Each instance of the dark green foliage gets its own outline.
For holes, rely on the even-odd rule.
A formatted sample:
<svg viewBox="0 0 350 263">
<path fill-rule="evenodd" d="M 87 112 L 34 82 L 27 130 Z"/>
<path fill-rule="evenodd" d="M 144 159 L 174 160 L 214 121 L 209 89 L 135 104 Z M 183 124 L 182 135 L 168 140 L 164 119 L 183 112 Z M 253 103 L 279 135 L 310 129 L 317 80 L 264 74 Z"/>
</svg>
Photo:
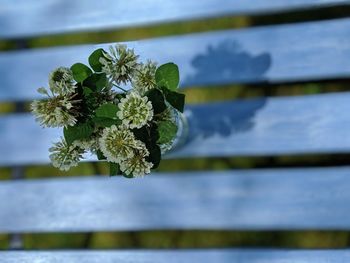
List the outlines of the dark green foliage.
<svg viewBox="0 0 350 263">
<path fill-rule="evenodd" d="M 120 172 L 119 165 L 116 163 L 109 162 L 110 172 L 110 176 L 115 176 L 119 174 L 120 174 Z"/>
<path fill-rule="evenodd" d="M 121 121 L 118 119 L 114 119 L 102 117 L 93 117 L 92 120 L 97 127 L 109 127 L 113 125 L 117 125 L 117 126 L 121 124 Z"/>
<path fill-rule="evenodd" d="M 167 101 L 176 109 L 181 112 L 185 111 L 184 110 L 185 100 L 185 96 L 184 94 L 168 90 L 164 88 L 162 88 L 164 95 Z"/>
<path fill-rule="evenodd" d="M 166 99 L 173 107 L 183 113 L 185 100 L 185 95 L 174 91 L 177 90 L 179 82 L 179 71 L 177 65 L 173 63 L 164 64 L 157 68 L 155 76 L 158 87 L 162 90 Z"/>
<path fill-rule="evenodd" d="M 96 117 L 101 117 L 114 119 L 117 118 L 118 106 L 114 104 L 110 103 L 105 103 L 97 108 L 95 113 Z"/>
<path fill-rule="evenodd" d="M 179 72 L 178 67 L 176 64 L 172 63 L 166 63 L 157 68 L 155 75 L 155 78 L 158 86 L 167 88 L 167 89 L 175 91 L 178 87 L 179 81 Z"/>
<path fill-rule="evenodd" d="M 156 124 L 152 123 L 149 127 L 145 126 L 141 128 L 137 129 L 133 129 L 132 131 L 135 136 L 136 139 L 140 140 L 146 144 L 146 145 L 149 143 L 156 143 L 159 138 L 158 128 Z"/>
<path fill-rule="evenodd" d="M 87 87 L 83 87 L 79 82 L 77 85 L 77 94 L 75 98 L 79 101 L 79 110 L 78 123 L 82 123 L 88 121 L 91 117 L 98 106 L 99 104 L 99 98 L 101 97 L 100 93 L 95 93 L 92 89 Z"/>
<path fill-rule="evenodd" d="M 150 90 L 144 94 L 148 97 L 149 101 L 151 101 L 153 107 L 154 113 L 154 114 L 158 114 L 162 112 L 166 109 L 166 105 L 164 100 L 164 96 L 162 92 L 158 89 L 155 88 Z"/>
<path fill-rule="evenodd" d="M 77 84 L 77 89 L 78 93 L 76 99 L 80 101 L 79 104 L 79 111 L 80 115 L 78 119 L 78 122 L 85 122 L 95 117 L 95 112 L 98 107 L 103 103 L 104 105 L 110 98 L 103 92 L 91 90 L 93 89 L 88 87 L 84 87 L 80 84 Z"/>
<path fill-rule="evenodd" d="M 85 87 L 89 87 L 92 91 L 96 92 L 100 92 L 107 84 L 107 78 L 105 73 L 93 73 L 93 74 L 86 78 L 83 82 L 83 86 Z"/>
<path fill-rule="evenodd" d="M 147 157 L 146 158 L 147 161 L 153 164 L 153 165 L 152 169 L 156 169 L 159 165 L 161 160 L 161 152 L 160 147 L 156 144 L 150 144 L 146 146 L 149 152 L 149 156 Z"/>
<path fill-rule="evenodd" d="M 161 152 L 159 147 L 157 144 L 157 142 L 159 138 L 159 134 L 157 125 L 153 123 L 148 127 L 145 126 L 139 129 L 133 129 L 132 131 L 137 139 L 140 140 L 145 143 L 146 147 L 150 154 L 146 159 L 147 161 L 152 163 L 153 165 L 152 169 L 153 169 L 157 168 L 161 159 Z"/>
<path fill-rule="evenodd" d="M 93 128 L 91 124 L 92 123 L 87 122 L 85 123 L 78 124 L 74 126 L 69 126 L 64 128 L 64 131 L 63 129 L 65 139 L 68 144 L 72 144 L 75 140 L 89 139 L 93 132 Z"/>
<path fill-rule="evenodd" d="M 99 161 L 100 160 L 106 160 L 106 158 L 102 152 L 103 151 L 97 150 L 96 154 Z"/>
<path fill-rule="evenodd" d="M 85 65 L 81 63 L 76 63 L 70 67 L 73 73 L 73 77 L 76 82 L 81 82 L 88 78 L 93 72 L 92 72 L 90 68 Z"/>
<path fill-rule="evenodd" d="M 177 125 L 173 122 L 169 120 L 167 121 L 162 121 L 158 123 L 158 129 L 159 135 L 158 144 L 165 144 L 171 142 L 171 141 L 176 135 L 178 129 Z"/>
<path fill-rule="evenodd" d="M 82 90 L 82 94 L 83 92 L 84 97 L 88 97 L 92 95 L 93 91 L 91 88 L 87 87 L 83 87 Z"/>
<path fill-rule="evenodd" d="M 135 136 L 135 138 L 144 142 L 147 141 L 144 139 L 148 137 L 148 130 L 146 126 L 143 127 L 138 129 L 133 129 L 132 131 Z"/>
<path fill-rule="evenodd" d="M 101 72 L 102 68 L 102 65 L 99 60 L 101 57 L 105 57 L 102 55 L 105 53 L 107 53 L 101 48 L 96 50 L 89 56 L 89 63 L 92 69 L 96 72 Z"/>
<path fill-rule="evenodd" d="M 102 127 L 109 127 L 113 125 L 117 125 L 121 124 L 121 122 L 117 116 L 118 106 L 112 103 L 105 103 L 97 108 L 95 111 L 95 115 L 92 119 L 92 120 L 95 124 L 96 125 Z"/>
</svg>

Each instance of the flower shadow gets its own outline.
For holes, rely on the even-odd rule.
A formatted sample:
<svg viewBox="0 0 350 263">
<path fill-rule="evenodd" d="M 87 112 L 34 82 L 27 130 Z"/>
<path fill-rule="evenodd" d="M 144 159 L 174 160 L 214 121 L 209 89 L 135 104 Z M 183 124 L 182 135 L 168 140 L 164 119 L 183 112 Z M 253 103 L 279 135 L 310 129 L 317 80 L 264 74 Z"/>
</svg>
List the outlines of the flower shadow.
<svg viewBox="0 0 350 263">
<path fill-rule="evenodd" d="M 250 54 L 246 51 L 242 49 L 241 45 L 237 41 L 227 40 L 220 43 L 216 46 L 209 45 L 205 54 L 198 54 L 192 59 L 191 63 L 195 71 L 193 75 L 187 77 L 183 82 L 183 86 L 191 86 L 198 85 L 199 82 L 207 85 L 214 84 L 241 83 L 249 83 L 266 81 L 264 76 L 270 67 L 272 62 L 270 54 L 266 53 L 262 53 L 257 55 Z"/>
<path fill-rule="evenodd" d="M 263 53 L 255 55 L 250 54 L 242 49 L 240 45 L 235 41 L 226 40 L 215 47 L 208 46 L 206 53 L 195 56 L 192 61 L 192 64 L 195 69 L 195 74 L 189 77 L 184 81 L 184 85 L 188 86 L 204 82 L 208 84 L 261 82 L 265 80 L 265 75 L 271 65 L 271 56 L 267 53 Z M 267 102 L 267 98 L 264 97 L 246 100 L 227 101 L 218 103 L 212 103 L 201 105 L 195 105 L 187 107 L 185 114 L 188 119 L 189 129 L 186 143 L 198 137 L 206 138 L 216 134 L 225 137 L 230 136 L 235 133 L 246 132 L 254 127 L 254 117 L 258 111 L 264 107 Z"/>
</svg>

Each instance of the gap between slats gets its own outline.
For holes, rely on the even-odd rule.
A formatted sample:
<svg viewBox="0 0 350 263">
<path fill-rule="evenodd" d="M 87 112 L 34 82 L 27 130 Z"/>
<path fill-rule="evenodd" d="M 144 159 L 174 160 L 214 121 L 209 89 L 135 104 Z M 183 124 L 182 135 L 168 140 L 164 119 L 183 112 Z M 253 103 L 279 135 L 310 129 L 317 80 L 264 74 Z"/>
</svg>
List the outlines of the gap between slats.
<svg viewBox="0 0 350 263">
<path fill-rule="evenodd" d="M 114 29 L 109 28 L 90 30 L 87 32 L 73 32 L 56 34 L 29 36 L 19 36 L 6 39 L 7 38 L 0 39 L 0 50 L 7 50 L 48 47 L 52 46 L 71 45 L 94 43 L 99 43 L 129 41 L 165 36 L 187 34 L 197 32 L 203 32 L 226 29 L 250 27 L 291 23 L 297 23 L 309 21 L 318 21 L 339 18 L 348 17 L 350 13 L 350 5 L 340 3 L 334 6 L 320 6 L 311 8 L 303 8 L 293 11 L 281 11 L 277 10 L 270 12 L 263 12 L 262 14 L 242 15 L 224 15 L 221 17 L 212 17 L 198 18 L 191 20 L 146 24 L 142 26 L 127 27 Z"/>
</svg>

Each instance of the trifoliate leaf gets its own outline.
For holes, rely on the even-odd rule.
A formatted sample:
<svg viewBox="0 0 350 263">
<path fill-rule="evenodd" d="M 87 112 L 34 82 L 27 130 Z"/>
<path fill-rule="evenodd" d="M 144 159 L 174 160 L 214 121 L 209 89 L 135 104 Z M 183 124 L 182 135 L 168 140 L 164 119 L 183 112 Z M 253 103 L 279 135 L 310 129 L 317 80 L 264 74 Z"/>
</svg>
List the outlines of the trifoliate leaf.
<svg viewBox="0 0 350 263">
<path fill-rule="evenodd" d="M 88 87 L 94 91 L 101 91 L 107 84 L 107 78 L 105 73 L 93 73 L 93 74 L 86 78 L 83 82 L 83 86 Z"/>
<path fill-rule="evenodd" d="M 137 129 L 137 128 L 131 130 L 133 133 L 136 139 L 141 141 L 145 143 L 147 145 L 145 146 L 152 144 L 156 144 L 158 139 L 159 139 L 159 135 L 157 125 L 156 126 L 153 122 L 150 127 L 144 126 L 140 128 Z"/>
<path fill-rule="evenodd" d="M 107 53 L 101 48 L 96 50 L 90 55 L 88 60 L 90 65 L 95 72 L 101 72 L 102 70 L 102 65 L 99 60 L 102 56 L 103 57 L 105 56 L 102 54 Z"/>
<path fill-rule="evenodd" d="M 179 72 L 178 67 L 176 64 L 172 63 L 168 63 L 162 65 L 157 68 L 155 75 L 156 82 L 159 87 L 164 87 L 170 90 L 171 90 L 175 91 L 178 87 L 179 81 Z"/>
<path fill-rule="evenodd" d="M 85 65 L 81 63 L 77 63 L 73 65 L 72 64 L 71 69 L 73 73 L 73 78 L 76 80 L 74 81 L 81 82 L 85 80 L 85 79 L 89 77 L 92 73 L 91 69 Z"/>
<path fill-rule="evenodd" d="M 176 135 L 177 133 L 178 128 L 176 124 L 173 122 L 169 120 L 167 121 L 162 121 L 158 123 L 159 138 L 157 142 L 159 144 L 165 144 L 171 142 Z"/>
<path fill-rule="evenodd" d="M 87 123 L 78 124 L 74 126 L 69 126 L 64 128 L 63 133 L 64 131 L 64 137 L 66 141 L 68 144 L 72 144 L 75 140 L 88 139 L 91 135 L 93 132 L 93 128 L 90 123 L 87 122 Z"/>
<path fill-rule="evenodd" d="M 185 95 L 181 93 L 171 91 L 163 88 L 162 90 L 163 90 L 166 100 L 176 109 L 181 112 L 183 112 L 185 103 Z"/>
<path fill-rule="evenodd" d="M 147 96 L 149 100 L 150 101 L 151 101 L 154 112 L 154 114 L 157 114 L 162 112 L 166 109 L 166 105 L 164 100 L 164 96 L 162 92 L 158 89 L 154 88 L 146 92 L 145 96 Z"/>
<path fill-rule="evenodd" d="M 96 109 L 96 117 L 100 117 L 107 118 L 115 119 L 117 118 L 118 106 L 114 104 L 110 103 L 105 103 Z"/>
</svg>

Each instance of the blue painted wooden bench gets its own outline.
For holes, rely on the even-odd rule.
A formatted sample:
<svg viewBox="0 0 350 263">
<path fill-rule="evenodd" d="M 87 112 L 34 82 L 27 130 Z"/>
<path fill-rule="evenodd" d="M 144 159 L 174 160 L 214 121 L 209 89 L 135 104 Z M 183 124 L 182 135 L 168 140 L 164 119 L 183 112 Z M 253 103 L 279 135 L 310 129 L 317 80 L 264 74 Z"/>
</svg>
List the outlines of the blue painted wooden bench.
<svg viewBox="0 0 350 263">
<path fill-rule="evenodd" d="M 310 230 L 350 230 L 350 212 L 347 208 L 350 201 L 350 166 L 321 168 L 285 168 L 163 173 L 153 174 L 142 180 L 127 180 L 122 178 L 90 177 L 69 177 L 29 180 L 0 180 L 0 232 L 13 234 L 30 233 L 162 230 Z M 306 82 L 328 79 L 345 79 L 350 77 L 350 18 L 217 31 L 128 42 L 144 58 L 154 58 L 160 62 L 174 61 L 181 68 L 182 88 L 229 84 Z M 305 96 L 252 98 L 187 106 L 185 113 L 190 124 L 187 143 L 166 157 L 173 158 L 298 155 L 317 153 L 350 153 L 349 118 L 350 92 L 340 92 Z M 120 3 L 111 0 L 99 1 L 17 1 L 2 0 L 0 11 L 1 39 L 20 39 L 43 35 L 82 31 L 94 31 L 179 21 L 190 21 L 200 18 L 236 15 L 273 14 L 290 11 L 350 5 L 350 0 L 295 0 L 219 1 L 209 0 L 163 1 L 153 0 L 146 3 L 137 0 Z M 350 250 L 233 249 L 106 251 L 0 251 L 1 262 L 250 262 L 349 262 Z M 78 60 L 84 62 L 91 51 L 105 44 L 18 50 L 0 53 L 0 102 L 25 101 L 37 98 L 36 88 L 46 82 L 49 71 L 60 65 L 70 65 Z M 0 116 L 0 166 L 11 166 L 17 175 L 19 166 L 48 164 L 47 147 L 61 135 L 59 130 L 42 130 L 29 113 L 12 113 Z"/>
</svg>

